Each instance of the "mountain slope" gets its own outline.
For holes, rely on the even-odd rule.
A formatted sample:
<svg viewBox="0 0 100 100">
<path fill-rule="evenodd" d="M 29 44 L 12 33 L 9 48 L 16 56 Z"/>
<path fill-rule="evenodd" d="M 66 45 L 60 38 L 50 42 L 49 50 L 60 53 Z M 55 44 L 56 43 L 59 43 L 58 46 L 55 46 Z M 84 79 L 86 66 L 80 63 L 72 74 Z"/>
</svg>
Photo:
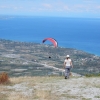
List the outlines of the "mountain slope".
<svg viewBox="0 0 100 100">
<path fill-rule="evenodd" d="M 63 48 L 61 47 L 55 48 L 51 45 L 46 45 L 42 44 L 34 43 L 21 42 L 8 40 L 2 39 L 0 39 L 0 72 L 5 71 L 9 73 L 9 75 L 14 76 L 21 76 L 25 75 L 28 76 L 47 75 L 51 73 L 51 72 L 55 72 L 60 75 L 62 74 L 58 71 L 56 71 L 51 68 L 45 68 L 43 64 L 45 64 L 49 66 L 52 66 L 63 69 L 63 62 L 67 54 L 69 54 L 70 55 L 73 62 L 74 67 L 72 70 L 73 72 L 78 73 L 84 75 L 84 74 L 93 73 L 100 73 L 100 57 L 92 54 L 90 54 L 86 52 L 78 50 L 71 48 Z M 48 57 L 50 56 L 51 58 Z"/>
</svg>

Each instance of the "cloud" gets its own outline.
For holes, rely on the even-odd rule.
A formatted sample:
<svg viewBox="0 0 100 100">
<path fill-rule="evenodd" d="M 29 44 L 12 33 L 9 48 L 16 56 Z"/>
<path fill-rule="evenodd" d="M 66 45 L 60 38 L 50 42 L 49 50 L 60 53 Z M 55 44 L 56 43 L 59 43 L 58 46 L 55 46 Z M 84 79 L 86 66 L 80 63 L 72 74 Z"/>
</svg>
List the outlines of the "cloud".
<svg viewBox="0 0 100 100">
<path fill-rule="evenodd" d="M 69 7 L 67 5 L 63 7 L 65 10 L 69 10 Z"/>
<path fill-rule="evenodd" d="M 1 9 L 7 8 L 8 7 L 1 5 L 3 6 L 0 6 Z"/>
<path fill-rule="evenodd" d="M 48 13 L 52 15 L 54 14 L 58 15 L 56 14 L 64 14 L 65 16 L 66 12 L 68 14 L 74 14 L 72 13 L 80 14 L 85 13 L 83 14 L 88 13 L 100 13 L 100 1 L 98 4 L 97 0 L 93 1 L 95 0 L 15 0 L 17 1 L 9 0 L 10 1 L 6 0 L 6 2 L 0 2 L 0 15 L 1 13 L 1 12 L 8 13 L 8 12 L 17 13 L 34 14 L 32 13 L 40 15 L 39 14 L 41 13 L 42 15 L 42 13 L 46 15 L 47 14 L 48 16 Z"/>
<path fill-rule="evenodd" d="M 100 5 L 99 6 L 98 4 L 97 9 L 100 9 Z"/>
<path fill-rule="evenodd" d="M 51 9 L 53 7 L 51 6 L 53 5 L 49 4 L 43 3 L 45 4 L 41 4 L 47 9 Z"/>
</svg>

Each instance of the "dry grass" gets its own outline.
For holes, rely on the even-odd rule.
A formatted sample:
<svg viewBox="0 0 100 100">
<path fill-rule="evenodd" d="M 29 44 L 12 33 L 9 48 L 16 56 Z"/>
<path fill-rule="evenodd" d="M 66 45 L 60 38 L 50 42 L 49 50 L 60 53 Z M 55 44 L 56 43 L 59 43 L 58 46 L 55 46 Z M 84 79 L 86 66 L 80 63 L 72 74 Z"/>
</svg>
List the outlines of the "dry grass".
<svg viewBox="0 0 100 100">
<path fill-rule="evenodd" d="M 7 94 L 5 93 L 9 90 L 6 88 L 5 89 L 5 85 L 1 84 L 0 87 L 0 100 L 7 100 Z"/>
<path fill-rule="evenodd" d="M 10 93 L 7 99 L 10 100 L 32 100 L 32 97 L 25 96 L 22 94 L 17 92 L 13 92 L 11 93 Z"/>
<path fill-rule="evenodd" d="M 53 94 L 51 90 L 36 90 L 34 99 L 45 100 L 58 100 L 59 96 L 58 98 L 57 95 Z"/>
<path fill-rule="evenodd" d="M 65 81 L 64 77 L 54 76 L 50 77 L 20 77 L 14 78 L 16 77 L 10 78 L 10 81 L 11 83 L 5 86 L 6 85 L 0 85 L 0 100 L 68 100 L 96 100 L 100 98 L 99 94 L 100 94 L 98 90 L 100 89 L 99 87 L 100 85 L 100 80 L 99 76 L 98 78 L 92 77 L 93 78 L 78 77 L 80 78 L 71 77 L 70 79 L 66 80 Z"/>
</svg>

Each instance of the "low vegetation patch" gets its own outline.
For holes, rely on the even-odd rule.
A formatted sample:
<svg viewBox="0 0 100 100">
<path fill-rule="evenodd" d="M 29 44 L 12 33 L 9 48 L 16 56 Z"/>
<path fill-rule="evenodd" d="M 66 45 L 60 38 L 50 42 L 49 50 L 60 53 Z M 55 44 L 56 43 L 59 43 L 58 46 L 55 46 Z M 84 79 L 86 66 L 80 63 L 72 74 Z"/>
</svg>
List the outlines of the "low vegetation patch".
<svg viewBox="0 0 100 100">
<path fill-rule="evenodd" d="M 7 84 L 9 81 L 9 77 L 7 73 L 5 72 L 4 72 L 0 74 L 0 84 Z"/>
<path fill-rule="evenodd" d="M 100 77 L 100 73 L 96 74 L 87 74 L 84 76 L 89 77 Z"/>
</svg>

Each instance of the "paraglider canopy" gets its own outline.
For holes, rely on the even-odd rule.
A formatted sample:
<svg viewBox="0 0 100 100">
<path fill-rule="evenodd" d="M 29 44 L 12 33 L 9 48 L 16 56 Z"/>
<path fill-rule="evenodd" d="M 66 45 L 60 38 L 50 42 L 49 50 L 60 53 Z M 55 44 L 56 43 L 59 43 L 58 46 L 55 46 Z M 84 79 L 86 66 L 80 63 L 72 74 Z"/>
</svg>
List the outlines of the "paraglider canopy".
<svg viewBox="0 0 100 100">
<path fill-rule="evenodd" d="M 58 45 L 57 41 L 53 38 L 46 38 L 44 39 L 43 39 L 42 43 L 43 43 L 48 40 L 53 43 L 54 47 L 57 47 Z"/>
</svg>

